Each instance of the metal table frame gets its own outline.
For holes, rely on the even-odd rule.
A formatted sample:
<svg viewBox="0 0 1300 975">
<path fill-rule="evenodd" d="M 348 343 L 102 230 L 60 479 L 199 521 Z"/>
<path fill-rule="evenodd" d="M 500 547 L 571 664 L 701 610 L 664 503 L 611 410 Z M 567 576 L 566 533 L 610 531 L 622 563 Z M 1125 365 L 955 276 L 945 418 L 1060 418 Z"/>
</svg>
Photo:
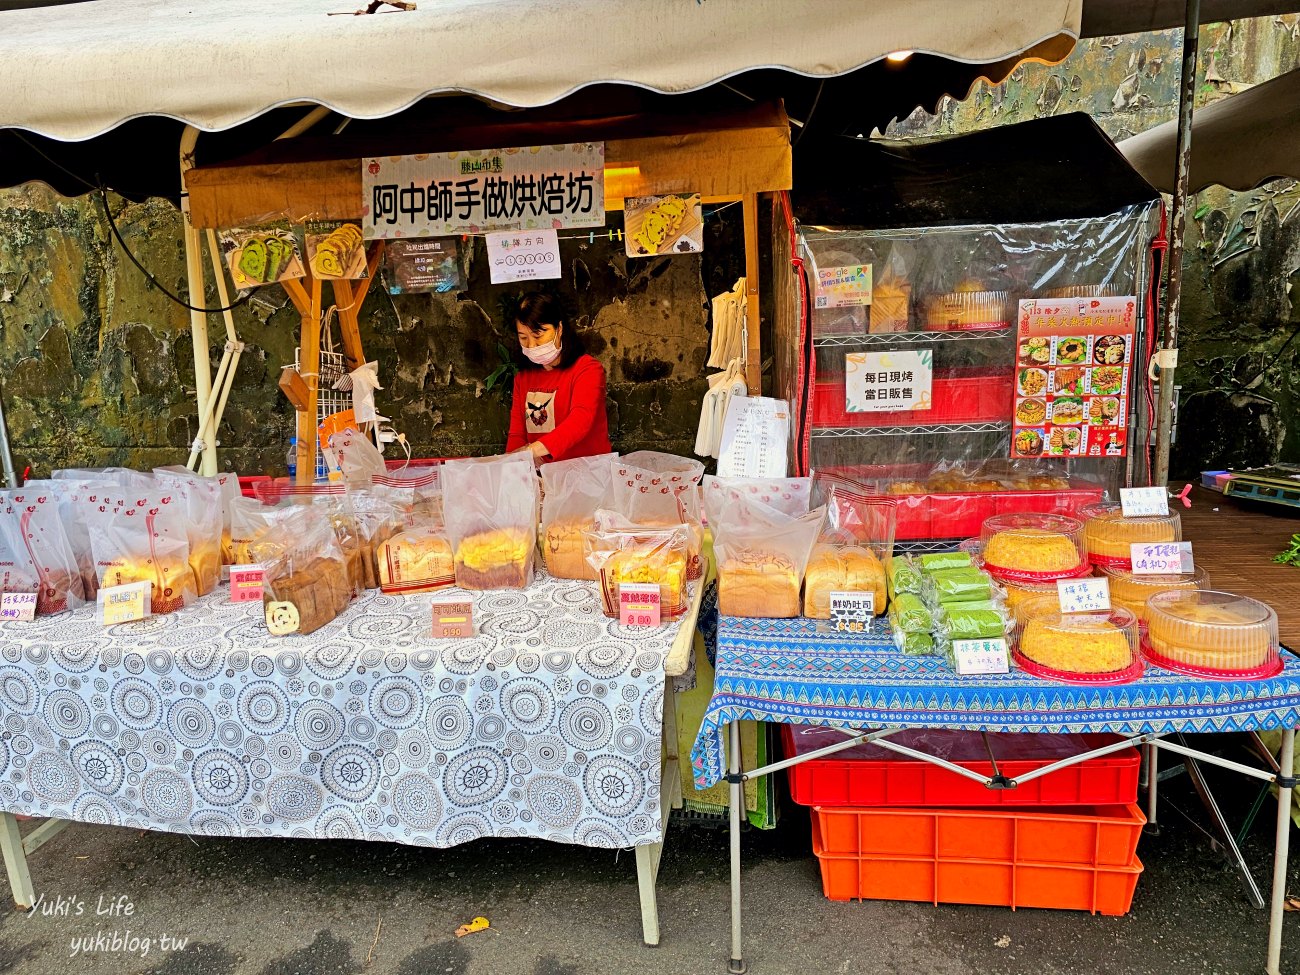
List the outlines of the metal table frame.
<svg viewBox="0 0 1300 975">
<path fill-rule="evenodd" d="M 817 758 L 822 758 L 864 742 L 941 767 L 992 789 L 1009 789 L 1075 764 L 1134 746 L 1145 746 L 1148 759 L 1148 819 L 1156 823 L 1157 784 L 1156 757 L 1160 749 L 1277 785 L 1279 791 L 1266 971 L 1267 975 L 1281 975 L 1280 959 L 1289 846 L 1291 796 L 1297 780 L 1292 774 L 1295 751 L 1295 729 L 1284 729 L 1279 764 L 1281 772 L 1266 771 L 1165 740 L 1178 731 L 1132 735 L 1116 743 L 1071 756 L 1012 779 L 998 774 L 994 763 L 994 776 L 985 776 L 938 757 L 888 740 L 891 736 L 908 728 L 890 727 L 877 730 L 840 730 L 847 736 L 844 741 L 747 772 L 740 769 L 739 723 L 731 720 L 727 728 L 727 774 L 730 796 L 731 955 L 728 970 L 733 975 L 742 975 L 748 970 L 742 952 L 742 928 L 740 831 L 744 818 L 744 783 Z"/>
</svg>

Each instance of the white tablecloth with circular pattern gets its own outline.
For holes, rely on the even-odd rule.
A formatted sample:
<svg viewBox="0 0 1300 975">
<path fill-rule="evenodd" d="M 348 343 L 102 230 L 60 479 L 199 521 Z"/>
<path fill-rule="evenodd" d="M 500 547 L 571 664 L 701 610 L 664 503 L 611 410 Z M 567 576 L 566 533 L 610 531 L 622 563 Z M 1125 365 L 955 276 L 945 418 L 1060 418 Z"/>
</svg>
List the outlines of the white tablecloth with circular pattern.
<svg viewBox="0 0 1300 975">
<path fill-rule="evenodd" d="M 664 665 L 678 625 L 631 630 L 601 615 L 594 586 L 541 577 L 529 590 L 472 594 L 478 635 L 465 640 L 433 640 L 429 596 L 367 595 L 331 624 L 309 636 L 271 637 L 263 624 L 260 604 L 231 604 L 225 588 L 178 613 L 102 629 L 91 607 L 26 623 L 0 622 L 0 811 L 196 834 L 239 836 L 347 837 L 445 847 L 487 836 L 527 836 L 600 847 L 623 847 L 662 840 L 659 796 Z"/>
</svg>

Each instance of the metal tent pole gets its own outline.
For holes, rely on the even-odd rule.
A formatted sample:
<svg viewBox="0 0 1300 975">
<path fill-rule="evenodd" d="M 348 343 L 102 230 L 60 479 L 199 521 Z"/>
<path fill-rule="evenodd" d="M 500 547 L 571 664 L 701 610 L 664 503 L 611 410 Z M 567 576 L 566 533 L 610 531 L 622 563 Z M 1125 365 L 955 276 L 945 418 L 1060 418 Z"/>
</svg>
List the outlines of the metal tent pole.
<svg viewBox="0 0 1300 975">
<path fill-rule="evenodd" d="M 11 449 L 2 399 L 0 399 L 0 462 L 3 466 L 3 475 L 6 486 L 11 489 L 19 487 L 12 457 Z"/>
<path fill-rule="evenodd" d="M 181 199 L 182 228 L 186 267 L 190 320 L 195 370 L 195 389 L 200 428 L 194 444 L 195 452 L 203 455 L 198 471 L 209 476 L 217 474 L 217 459 L 215 437 L 202 439 L 202 419 L 210 409 L 209 403 L 212 398 L 212 379 L 207 314 L 194 309 L 204 307 L 205 294 L 200 235 L 191 222 L 185 176 L 194 164 L 193 154 L 199 131 L 191 126 L 186 126 L 180 141 Z"/>
<path fill-rule="evenodd" d="M 1155 359 L 1159 389 L 1156 420 L 1157 438 L 1152 484 L 1165 485 L 1168 481 L 1173 414 L 1174 378 L 1178 357 L 1178 335 L 1192 136 L 1192 127 L 1199 48 L 1200 0 L 1186 0 L 1178 126 L 1178 146 L 1175 164 L 1175 184 L 1168 258 L 1168 281 L 1165 324 Z"/>
</svg>

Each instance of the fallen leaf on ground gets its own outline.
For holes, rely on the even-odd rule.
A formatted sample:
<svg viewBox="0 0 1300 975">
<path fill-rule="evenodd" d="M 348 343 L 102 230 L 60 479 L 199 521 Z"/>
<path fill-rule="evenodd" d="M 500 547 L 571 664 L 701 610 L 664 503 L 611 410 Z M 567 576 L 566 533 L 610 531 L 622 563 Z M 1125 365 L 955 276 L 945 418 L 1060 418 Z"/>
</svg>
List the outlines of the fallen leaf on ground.
<svg viewBox="0 0 1300 975">
<path fill-rule="evenodd" d="M 462 925 L 456 929 L 455 934 L 458 938 L 489 928 L 490 924 L 489 920 L 485 917 L 480 916 L 474 918 L 471 922 Z"/>
</svg>

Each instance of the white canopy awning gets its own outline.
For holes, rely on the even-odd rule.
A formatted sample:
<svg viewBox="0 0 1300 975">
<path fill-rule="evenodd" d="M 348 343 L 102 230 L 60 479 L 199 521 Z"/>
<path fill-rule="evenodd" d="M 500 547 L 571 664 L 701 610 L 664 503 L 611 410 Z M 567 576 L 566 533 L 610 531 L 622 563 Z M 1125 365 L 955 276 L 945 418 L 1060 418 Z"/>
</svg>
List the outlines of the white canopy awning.
<svg viewBox="0 0 1300 975">
<path fill-rule="evenodd" d="M 417 10 L 360 16 L 329 16 L 366 6 L 364 0 L 100 0 L 0 13 L 0 127 L 22 128 L 63 140 L 86 140 L 138 115 L 167 115 L 209 132 L 231 127 L 281 105 L 321 104 L 356 119 L 388 116 L 431 94 L 466 93 L 512 107 L 545 105 L 586 86 L 612 81 L 668 93 L 687 92 L 756 68 L 780 68 L 812 77 L 836 77 L 901 50 L 933 53 L 957 61 L 982 64 L 1029 56 L 1057 62 L 1068 54 L 1079 34 L 1082 0 L 727 0 L 418 0 Z"/>
<path fill-rule="evenodd" d="M 1194 192 L 1214 184 L 1245 191 L 1277 177 L 1300 178 L 1300 70 L 1296 70 L 1196 110 L 1193 118 L 1189 189 Z M 1177 146 L 1177 120 L 1160 125 L 1120 142 L 1117 146 L 1143 178 L 1164 192 L 1173 192 Z"/>
</svg>

